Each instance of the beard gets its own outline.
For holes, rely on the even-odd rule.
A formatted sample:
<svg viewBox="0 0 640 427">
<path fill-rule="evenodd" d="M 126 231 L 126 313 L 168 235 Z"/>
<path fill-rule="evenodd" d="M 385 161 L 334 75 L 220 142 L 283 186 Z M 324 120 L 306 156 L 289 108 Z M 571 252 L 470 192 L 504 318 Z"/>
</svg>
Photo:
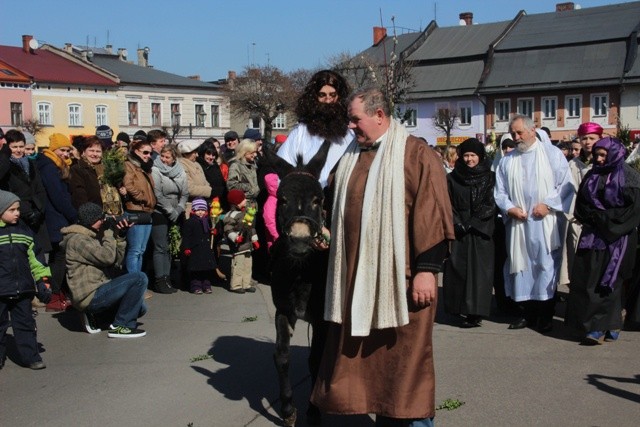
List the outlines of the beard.
<svg viewBox="0 0 640 427">
<path fill-rule="evenodd" d="M 344 136 L 347 132 L 349 122 L 347 116 L 347 111 L 345 106 L 338 102 L 333 103 L 317 103 L 313 111 L 310 111 L 300 118 L 300 122 L 305 123 L 310 134 L 319 136 L 326 139 L 335 140 Z"/>
</svg>

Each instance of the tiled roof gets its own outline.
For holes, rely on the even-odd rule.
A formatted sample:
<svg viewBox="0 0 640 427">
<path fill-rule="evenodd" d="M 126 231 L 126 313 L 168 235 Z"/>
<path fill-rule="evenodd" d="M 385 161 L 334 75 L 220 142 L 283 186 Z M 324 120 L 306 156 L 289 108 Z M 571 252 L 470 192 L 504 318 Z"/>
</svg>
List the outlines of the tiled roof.
<svg viewBox="0 0 640 427">
<path fill-rule="evenodd" d="M 22 47 L 4 46 L 0 46 L 0 59 L 20 71 L 27 75 L 36 82 L 43 83 L 62 83 L 77 84 L 93 86 L 117 86 L 116 82 L 93 71 L 85 67 L 54 53 L 43 49 L 37 49 L 32 53 L 25 52 Z"/>
<path fill-rule="evenodd" d="M 417 61 L 424 60 L 454 59 L 471 56 L 484 55 L 488 50 L 490 45 L 495 42 L 500 35 L 506 30 L 511 21 L 505 21 L 496 23 L 473 25 L 469 25 L 449 27 L 438 27 L 426 38 L 425 42 L 412 53 L 408 59 Z"/>
<path fill-rule="evenodd" d="M 181 87 L 214 90 L 219 90 L 219 86 L 209 83 L 192 79 L 152 68 L 140 66 L 120 60 L 117 55 L 109 55 L 95 54 L 91 62 L 118 76 L 122 84 Z"/>
</svg>

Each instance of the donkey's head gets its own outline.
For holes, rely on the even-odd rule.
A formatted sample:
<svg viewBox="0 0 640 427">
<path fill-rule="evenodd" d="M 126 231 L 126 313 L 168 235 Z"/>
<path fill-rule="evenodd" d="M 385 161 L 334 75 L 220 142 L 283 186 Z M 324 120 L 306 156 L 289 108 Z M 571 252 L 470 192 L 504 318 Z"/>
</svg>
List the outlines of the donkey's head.
<svg viewBox="0 0 640 427">
<path fill-rule="evenodd" d="M 312 241 L 321 234 L 323 223 L 323 207 L 324 195 L 318 179 L 325 162 L 330 145 L 330 141 L 325 141 L 317 153 L 306 165 L 302 165 L 302 159 L 299 157 L 295 168 L 272 153 L 266 154 L 272 166 L 280 178 L 280 183 L 277 194 L 276 225 L 281 239 L 285 239 L 288 246 L 288 254 L 296 259 L 304 257 L 313 251 Z"/>
</svg>

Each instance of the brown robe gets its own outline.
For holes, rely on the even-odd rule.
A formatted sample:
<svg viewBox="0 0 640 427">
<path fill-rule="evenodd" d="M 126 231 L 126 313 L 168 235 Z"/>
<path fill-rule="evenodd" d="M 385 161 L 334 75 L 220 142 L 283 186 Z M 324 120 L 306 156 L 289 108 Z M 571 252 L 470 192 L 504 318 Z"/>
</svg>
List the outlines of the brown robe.
<svg viewBox="0 0 640 427">
<path fill-rule="evenodd" d="M 354 275 L 357 267 L 362 207 L 367 176 L 376 151 L 362 152 L 349 179 L 347 190 L 349 202 L 345 208 L 345 251 L 347 267 L 347 309 L 343 316 L 343 324 L 330 323 L 327 340 L 318 377 L 312 396 L 312 402 L 328 413 L 347 414 L 375 414 L 396 418 L 426 418 L 435 416 L 435 384 L 432 345 L 432 331 L 437 301 L 433 301 L 430 307 L 420 310 L 414 307 L 409 294 L 409 324 L 403 327 L 374 330 L 366 337 L 354 337 L 350 335 L 350 308 L 353 295 Z M 405 191 L 407 286 L 415 273 L 415 258 L 445 240 L 454 239 L 451 208 L 444 169 L 434 151 L 419 139 L 409 136 L 405 153 Z"/>
</svg>

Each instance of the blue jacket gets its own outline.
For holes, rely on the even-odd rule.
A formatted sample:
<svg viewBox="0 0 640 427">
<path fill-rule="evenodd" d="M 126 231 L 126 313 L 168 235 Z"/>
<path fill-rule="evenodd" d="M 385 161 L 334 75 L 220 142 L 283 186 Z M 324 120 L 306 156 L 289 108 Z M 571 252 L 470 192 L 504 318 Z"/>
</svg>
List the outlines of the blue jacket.
<svg viewBox="0 0 640 427">
<path fill-rule="evenodd" d="M 50 269 L 44 263 L 43 255 L 34 243 L 34 235 L 30 228 L 21 222 L 15 225 L 7 224 L 0 220 L 0 296 L 16 297 L 22 294 L 36 292 L 35 282 L 42 278 L 51 276 Z"/>
<path fill-rule="evenodd" d="M 51 242 L 58 243 L 62 241 L 63 237 L 60 230 L 64 227 L 77 223 L 77 212 L 72 203 L 69 187 L 68 183 L 62 179 L 60 172 L 52 160 L 42 154 L 37 156 L 36 164 L 39 170 L 41 179 L 47 195 L 45 207 L 45 219 Z"/>
</svg>

